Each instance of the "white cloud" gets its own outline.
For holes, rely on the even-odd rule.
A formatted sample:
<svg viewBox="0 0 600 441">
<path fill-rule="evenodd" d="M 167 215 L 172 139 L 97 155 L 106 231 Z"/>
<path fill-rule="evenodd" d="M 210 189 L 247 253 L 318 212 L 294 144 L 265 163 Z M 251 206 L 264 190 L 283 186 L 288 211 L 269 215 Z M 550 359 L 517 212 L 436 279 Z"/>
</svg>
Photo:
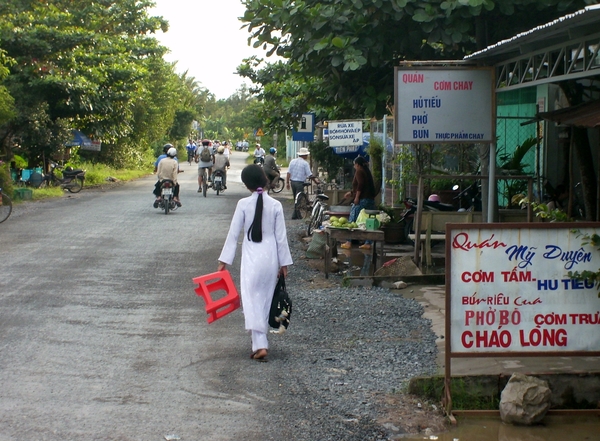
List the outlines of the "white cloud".
<svg viewBox="0 0 600 441">
<path fill-rule="evenodd" d="M 243 23 L 237 19 L 245 13 L 245 6 L 238 0 L 199 0 L 195 1 L 183 0 L 154 0 L 157 6 L 150 11 L 151 15 L 161 16 L 169 22 L 169 31 L 166 33 L 158 32 L 157 37 L 162 44 L 172 51 L 164 58 L 170 62 L 177 61 L 176 69 L 180 74 L 186 71 L 219 99 L 225 99 L 232 95 L 245 80 L 234 73 L 241 63 L 243 59 L 253 55 L 265 58 L 264 52 L 247 45 L 248 32 L 246 28 L 240 29 Z"/>
</svg>

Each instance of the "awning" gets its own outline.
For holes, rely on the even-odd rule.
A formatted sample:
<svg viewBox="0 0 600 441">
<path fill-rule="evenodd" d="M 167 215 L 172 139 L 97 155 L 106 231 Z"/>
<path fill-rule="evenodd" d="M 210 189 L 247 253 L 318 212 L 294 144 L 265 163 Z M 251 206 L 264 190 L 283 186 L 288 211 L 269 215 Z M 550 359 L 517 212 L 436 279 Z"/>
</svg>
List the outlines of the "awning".
<svg viewBox="0 0 600 441">
<path fill-rule="evenodd" d="M 72 147 L 76 146 L 87 147 L 92 147 L 92 140 L 87 137 L 81 132 L 77 130 L 72 130 L 72 139 L 65 143 L 65 147 Z"/>
<path fill-rule="evenodd" d="M 571 126 L 591 128 L 600 126 L 600 100 L 596 100 L 577 105 L 553 111 L 538 113 L 538 118 L 554 122 L 558 124 Z"/>
<path fill-rule="evenodd" d="M 363 156 L 368 158 L 367 150 L 369 146 L 370 142 L 370 132 L 363 132 L 363 144 L 359 146 L 348 146 L 332 147 L 335 153 L 339 156 L 349 159 L 354 159 L 358 156 Z M 387 140 L 387 148 L 388 154 L 393 154 L 393 140 L 388 137 Z"/>
</svg>

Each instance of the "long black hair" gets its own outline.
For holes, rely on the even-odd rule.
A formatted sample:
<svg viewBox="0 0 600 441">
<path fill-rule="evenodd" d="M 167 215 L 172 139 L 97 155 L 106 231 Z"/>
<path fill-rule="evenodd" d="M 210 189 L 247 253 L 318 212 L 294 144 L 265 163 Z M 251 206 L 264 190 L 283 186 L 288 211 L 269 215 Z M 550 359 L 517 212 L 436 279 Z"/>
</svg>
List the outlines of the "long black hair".
<svg viewBox="0 0 600 441">
<path fill-rule="evenodd" d="M 267 178 L 263 170 L 260 166 L 254 164 L 246 166 L 242 171 L 241 176 L 242 181 L 249 190 L 254 191 L 258 193 L 254 219 L 247 233 L 248 240 L 258 243 L 262 241 L 262 230 L 263 194 L 263 189 L 267 184 Z"/>
</svg>

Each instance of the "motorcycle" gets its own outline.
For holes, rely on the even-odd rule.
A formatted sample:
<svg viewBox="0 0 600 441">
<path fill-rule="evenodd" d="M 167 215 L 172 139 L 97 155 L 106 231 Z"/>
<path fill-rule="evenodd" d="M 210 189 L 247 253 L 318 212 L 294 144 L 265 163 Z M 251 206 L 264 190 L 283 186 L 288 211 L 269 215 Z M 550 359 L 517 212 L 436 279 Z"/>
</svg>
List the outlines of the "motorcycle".
<svg viewBox="0 0 600 441">
<path fill-rule="evenodd" d="M 223 185 L 224 172 L 221 170 L 216 170 L 213 175 L 213 179 L 212 186 L 213 190 L 215 190 L 217 195 L 218 196 L 220 192 L 224 191 L 224 183 Z"/>
<path fill-rule="evenodd" d="M 408 238 L 413 231 L 414 215 L 418 209 L 417 200 L 413 198 L 406 198 L 403 202 L 405 206 L 405 210 L 399 222 L 404 221 L 405 229 L 405 237 Z M 453 205 L 440 202 L 441 201 L 433 201 L 427 200 L 423 202 L 423 211 L 456 211 Z"/>
<path fill-rule="evenodd" d="M 169 180 L 164 180 L 161 184 L 161 198 L 157 201 L 158 203 L 157 207 L 164 211 L 166 216 L 170 211 L 175 211 L 178 207 L 177 203 L 175 202 L 173 193 L 174 189 L 174 185 L 173 181 Z"/>
<path fill-rule="evenodd" d="M 459 211 L 475 211 L 477 212 L 482 211 L 482 201 L 481 186 L 479 181 L 473 183 L 460 192 L 457 196 L 454 197 L 454 200 L 458 200 L 459 206 Z M 459 190 L 460 186 L 456 185 L 452 187 L 454 191 Z"/>
<path fill-rule="evenodd" d="M 280 172 L 281 170 L 279 166 L 277 166 L 277 170 L 278 174 L 277 174 L 269 181 L 268 186 L 268 192 L 279 193 L 282 191 L 285 186 L 285 182 L 283 178 L 281 177 Z"/>
<path fill-rule="evenodd" d="M 255 157 L 253 163 L 257 165 L 263 166 L 264 162 L 264 158 L 262 157 Z"/>
<path fill-rule="evenodd" d="M 48 174 L 42 175 L 42 179 L 39 185 L 40 188 L 54 186 L 59 186 L 63 189 L 65 189 L 71 193 L 76 193 L 80 192 L 83 186 L 86 172 L 86 170 L 80 169 L 73 169 L 70 167 L 65 168 L 62 172 L 63 177 L 59 178 L 55 173 L 55 169 L 61 169 L 63 168 L 54 162 L 50 162 L 49 167 L 50 170 Z"/>
</svg>

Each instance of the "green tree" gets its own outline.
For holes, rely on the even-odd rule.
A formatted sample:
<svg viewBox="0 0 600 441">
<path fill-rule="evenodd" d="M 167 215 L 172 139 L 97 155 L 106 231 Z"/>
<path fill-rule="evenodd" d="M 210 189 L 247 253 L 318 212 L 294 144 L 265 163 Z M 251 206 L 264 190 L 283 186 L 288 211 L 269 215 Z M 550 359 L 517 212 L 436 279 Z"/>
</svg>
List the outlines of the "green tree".
<svg viewBox="0 0 600 441">
<path fill-rule="evenodd" d="M 289 69 L 290 85 L 302 86 L 313 80 L 319 85 L 309 92 L 308 102 L 318 107 L 318 102 L 343 103 L 344 108 L 338 110 L 337 117 L 356 116 L 383 116 L 393 102 L 394 66 L 403 60 L 461 59 L 466 54 L 555 18 L 560 14 L 574 11 L 594 1 L 589 0 L 331 0 L 245 0 L 246 12 L 242 19 L 250 33 L 250 39 L 255 47 L 261 47 L 286 59 Z M 257 72 L 256 79 L 259 85 L 266 88 L 269 80 Z M 268 73 L 273 69 L 268 67 L 264 73 Z M 303 111 L 314 106 L 307 105 Z"/>
<path fill-rule="evenodd" d="M 15 116 L 14 105 L 14 99 L 6 87 L 0 84 L 0 125 L 4 124 L 11 120 Z M 1 81 L 8 76 L 9 72 L 8 66 L 14 62 L 6 56 L 6 52 L 0 49 L 0 81 Z"/>
<path fill-rule="evenodd" d="M 248 139 L 255 130 L 265 125 L 262 119 L 262 112 L 263 104 L 260 100 L 253 96 L 246 85 L 242 84 L 238 90 L 228 98 L 223 100 L 215 100 L 214 97 L 207 103 L 205 112 L 202 120 L 205 136 L 214 139 L 227 140 L 235 143 L 237 140 Z"/>
<path fill-rule="evenodd" d="M 152 3 L 145 0 L 110 0 L 99 2 L 84 0 L 74 3 L 69 0 L 49 0 L 43 1 L 9 0 L 0 4 L 0 45 L 16 62 L 4 83 L 13 96 L 19 96 L 17 103 L 17 117 L 1 127 L 3 140 L 19 139 L 21 145 L 29 150 L 32 156 L 51 155 L 60 149 L 69 135 L 68 128 L 78 128 L 103 140 L 106 145 L 115 144 L 132 133 L 136 105 L 144 98 L 147 91 L 144 85 L 154 75 L 150 68 L 156 59 L 163 63 L 162 57 L 166 50 L 151 34 L 168 26 L 161 18 L 148 16 L 147 10 Z"/>
</svg>

